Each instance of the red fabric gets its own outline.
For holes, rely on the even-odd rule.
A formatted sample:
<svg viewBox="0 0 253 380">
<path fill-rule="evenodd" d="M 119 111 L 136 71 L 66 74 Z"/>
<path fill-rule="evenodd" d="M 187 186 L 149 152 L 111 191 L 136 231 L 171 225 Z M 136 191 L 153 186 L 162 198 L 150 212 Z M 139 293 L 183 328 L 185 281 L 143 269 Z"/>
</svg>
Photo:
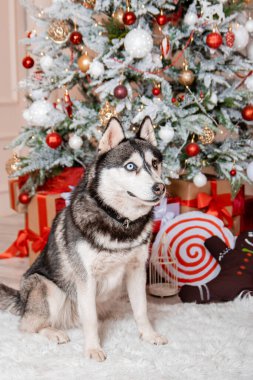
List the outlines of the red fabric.
<svg viewBox="0 0 253 380">
<path fill-rule="evenodd" d="M 240 189 L 240 190 L 233 201 L 233 216 L 239 216 L 244 214 L 245 206 L 245 193 L 244 184 Z"/>
<path fill-rule="evenodd" d="M 66 205 L 66 203 L 64 199 L 63 198 L 59 198 L 55 200 L 56 207 L 56 211 L 57 215 L 59 211 L 60 212 Z"/>
<path fill-rule="evenodd" d="M 204 193 L 198 193 L 197 199 L 187 200 L 181 200 L 180 203 L 182 205 L 194 208 L 203 209 L 207 209 L 205 212 L 226 221 L 228 228 L 231 228 L 233 225 L 233 221 L 232 216 L 226 208 L 228 206 L 232 206 L 231 194 L 217 194 L 217 181 L 211 181 L 211 195 Z"/>
<path fill-rule="evenodd" d="M 70 191 L 69 186 L 75 186 L 78 184 L 84 173 L 84 168 L 80 167 L 74 167 L 70 168 L 64 168 L 62 172 L 58 175 L 52 178 L 48 179 L 44 185 L 38 188 L 38 191 L 42 191 L 52 193 L 59 193 L 68 192 Z"/>
<path fill-rule="evenodd" d="M 167 21 L 171 23 L 172 25 L 176 26 L 181 19 L 182 17 L 183 9 L 181 5 L 177 11 L 172 13 L 167 16 Z"/>
<path fill-rule="evenodd" d="M 241 222 L 242 228 L 241 226 L 241 231 L 253 231 L 253 196 L 246 196 L 245 199 L 245 211 L 242 218 L 242 224 Z"/>
</svg>

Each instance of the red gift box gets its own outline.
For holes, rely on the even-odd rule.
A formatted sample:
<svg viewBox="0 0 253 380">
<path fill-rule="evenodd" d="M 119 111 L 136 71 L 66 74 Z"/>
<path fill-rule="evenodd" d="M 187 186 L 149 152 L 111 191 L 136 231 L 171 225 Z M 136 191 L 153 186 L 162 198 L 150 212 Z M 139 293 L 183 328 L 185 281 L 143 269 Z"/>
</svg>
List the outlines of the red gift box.
<svg viewBox="0 0 253 380">
<path fill-rule="evenodd" d="M 0 258 L 6 258 L 16 256 L 23 257 L 29 255 L 31 264 L 34 261 L 38 254 L 44 247 L 47 241 L 51 226 L 54 218 L 61 209 L 65 207 L 65 200 L 61 198 L 61 194 L 70 191 L 70 186 L 76 186 L 80 180 L 84 173 L 84 168 L 66 168 L 57 176 L 48 180 L 45 185 L 39 188 L 35 195 L 27 206 L 25 217 L 25 229 L 20 231 L 19 232 L 17 238 L 14 242 L 5 252 L 0 255 Z"/>
</svg>

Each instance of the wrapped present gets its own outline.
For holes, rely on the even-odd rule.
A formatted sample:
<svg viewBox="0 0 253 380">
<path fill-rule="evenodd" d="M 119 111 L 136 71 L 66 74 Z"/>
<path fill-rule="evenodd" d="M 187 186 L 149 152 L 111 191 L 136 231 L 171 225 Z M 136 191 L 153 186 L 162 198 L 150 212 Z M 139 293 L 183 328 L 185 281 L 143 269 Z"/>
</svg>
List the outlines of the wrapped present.
<svg viewBox="0 0 253 380">
<path fill-rule="evenodd" d="M 70 192 L 78 183 L 84 172 L 84 168 L 65 168 L 59 175 L 47 181 L 43 187 L 40 187 L 27 206 L 25 217 L 25 228 L 19 231 L 17 238 L 9 248 L 4 253 L 0 254 L 0 258 L 7 258 L 16 256 L 23 257 L 29 254 L 30 262 L 31 263 L 35 260 L 37 256 L 42 250 L 46 244 L 52 223 L 54 218 L 59 211 L 66 206 L 66 194 Z"/>
<path fill-rule="evenodd" d="M 28 244 L 29 252 L 30 264 L 36 259 L 38 253 L 42 251 L 42 250 L 46 244 L 52 223 L 56 215 L 60 210 L 59 205 L 59 201 L 61 197 L 61 193 L 55 193 L 47 191 L 38 191 L 32 199 L 28 206 L 26 222 L 26 229 L 29 235 L 29 240 Z M 65 206 L 64 202 L 61 202 L 61 208 Z"/>
<path fill-rule="evenodd" d="M 154 208 L 153 221 L 153 233 L 156 234 L 160 230 L 161 224 L 165 222 L 169 216 L 170 219 L 172 215 L 174 217 L 180 214 L 180 199 L 177 197 L 166 197 Z"/>
<path fill-rule="evenodd" d="M 27 175 L 25 176 L 23 176 L 15 178 L 11 178 L 9 181 L 9 191 L 10 203 L 10 207 L 15 211 L 19 213 L 25 213 L 27 209 L 26 205 L 21 204 L 19 201 L 20 190 L 25 183 L 28 177 Z"/>
<path fill-rule="evenodd" d="M 200 188 L 195 186 L 193 182 L 179 179 L 173 179 L 168 187 L 168 191 L 171 196 L 176 196 L 180 198 L 180 213 L 185 213 L 191 211 L 198 210 L 217 217 L 221 219 L 228 228 L 236 235 L 238 235 L 240 231 L 240 223 L 242 211 L 238 213 L 238 207 L 236 215 L 233 215 L 233 203 L 231 193 L 231 186 L 228 180 L 219 180 L 217 179 L 209 180 L 206 185 Z M 242 200 L 241 193 L 240 196 Z"/>
<path fill-rule="evenodd" d="M 26 227 L 30 235 L 30 239 L 28 243 L 30 263 L 32 264 L 36 257 L 43 249 L 47 242 L 51 226 L 56 214 L 66 206 L 66 202 L 64 198 L 78 183 L 84 172 L 83 168 L 66 168 L 58 175 L 48 180 L 43 187 L 38 189 L 38 191 L 32 199 L 28 206 L 27 212 Z"/>
</svg>

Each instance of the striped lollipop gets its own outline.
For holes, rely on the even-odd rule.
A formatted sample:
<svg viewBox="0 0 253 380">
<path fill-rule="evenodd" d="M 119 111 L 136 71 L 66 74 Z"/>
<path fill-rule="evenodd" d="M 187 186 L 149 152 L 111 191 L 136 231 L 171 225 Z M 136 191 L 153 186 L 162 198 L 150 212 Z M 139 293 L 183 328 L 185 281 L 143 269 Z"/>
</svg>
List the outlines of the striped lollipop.
<svg viewBox="0 0 253 380">
<path fill-rule="evenodd" d="M 175 259 L 177 266 L 171 265 L 167 266 L 164 264 L 159 266 L 159 274 L 168 280 L 176 275 L 178 279 L 179 287 L 186 284 L 197 285 L 202 285 L 214 279 L 220 273 L 220 266 L 214 258 L 205 247 L 204 243 L 206 239 L 212 236 L 218 236 L 225 242 L 228 247 L 234 248 L 234 238 L 231 232 L 226 228 L 221 220 L 214 216 L 197 211 L 182 214 L 167 222 L 162 228 L 157 236 L 152 248 L 151 260 L 165 262 L 169 259 Z"/>
</svg>

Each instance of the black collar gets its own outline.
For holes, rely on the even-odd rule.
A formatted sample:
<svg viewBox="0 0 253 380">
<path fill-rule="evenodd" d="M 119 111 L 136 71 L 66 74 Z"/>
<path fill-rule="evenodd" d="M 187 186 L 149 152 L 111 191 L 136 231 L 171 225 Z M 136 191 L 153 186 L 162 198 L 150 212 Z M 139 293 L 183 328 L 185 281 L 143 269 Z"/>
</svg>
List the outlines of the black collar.
<svg viewBox="0 0 253 380">
<path fill-rule="evenodd" d="M 143 220 L 147 219 L 147 216 L 151 215 L 152 211 L 152 210 L 147 214 L 140 217 L 132 221 L 130 219 L 120 215 L 119 214 L 116 210 L 111 207 L 103 202 L 103 201 L 99 196 L 94 189 L 90 189 L 89 192 L 92 197 L 96 202 L 99 207 L 100 208 L 108 215 L 119 223 L 125 228 L 127 229 L 131 226 Z"/>
</svg>

